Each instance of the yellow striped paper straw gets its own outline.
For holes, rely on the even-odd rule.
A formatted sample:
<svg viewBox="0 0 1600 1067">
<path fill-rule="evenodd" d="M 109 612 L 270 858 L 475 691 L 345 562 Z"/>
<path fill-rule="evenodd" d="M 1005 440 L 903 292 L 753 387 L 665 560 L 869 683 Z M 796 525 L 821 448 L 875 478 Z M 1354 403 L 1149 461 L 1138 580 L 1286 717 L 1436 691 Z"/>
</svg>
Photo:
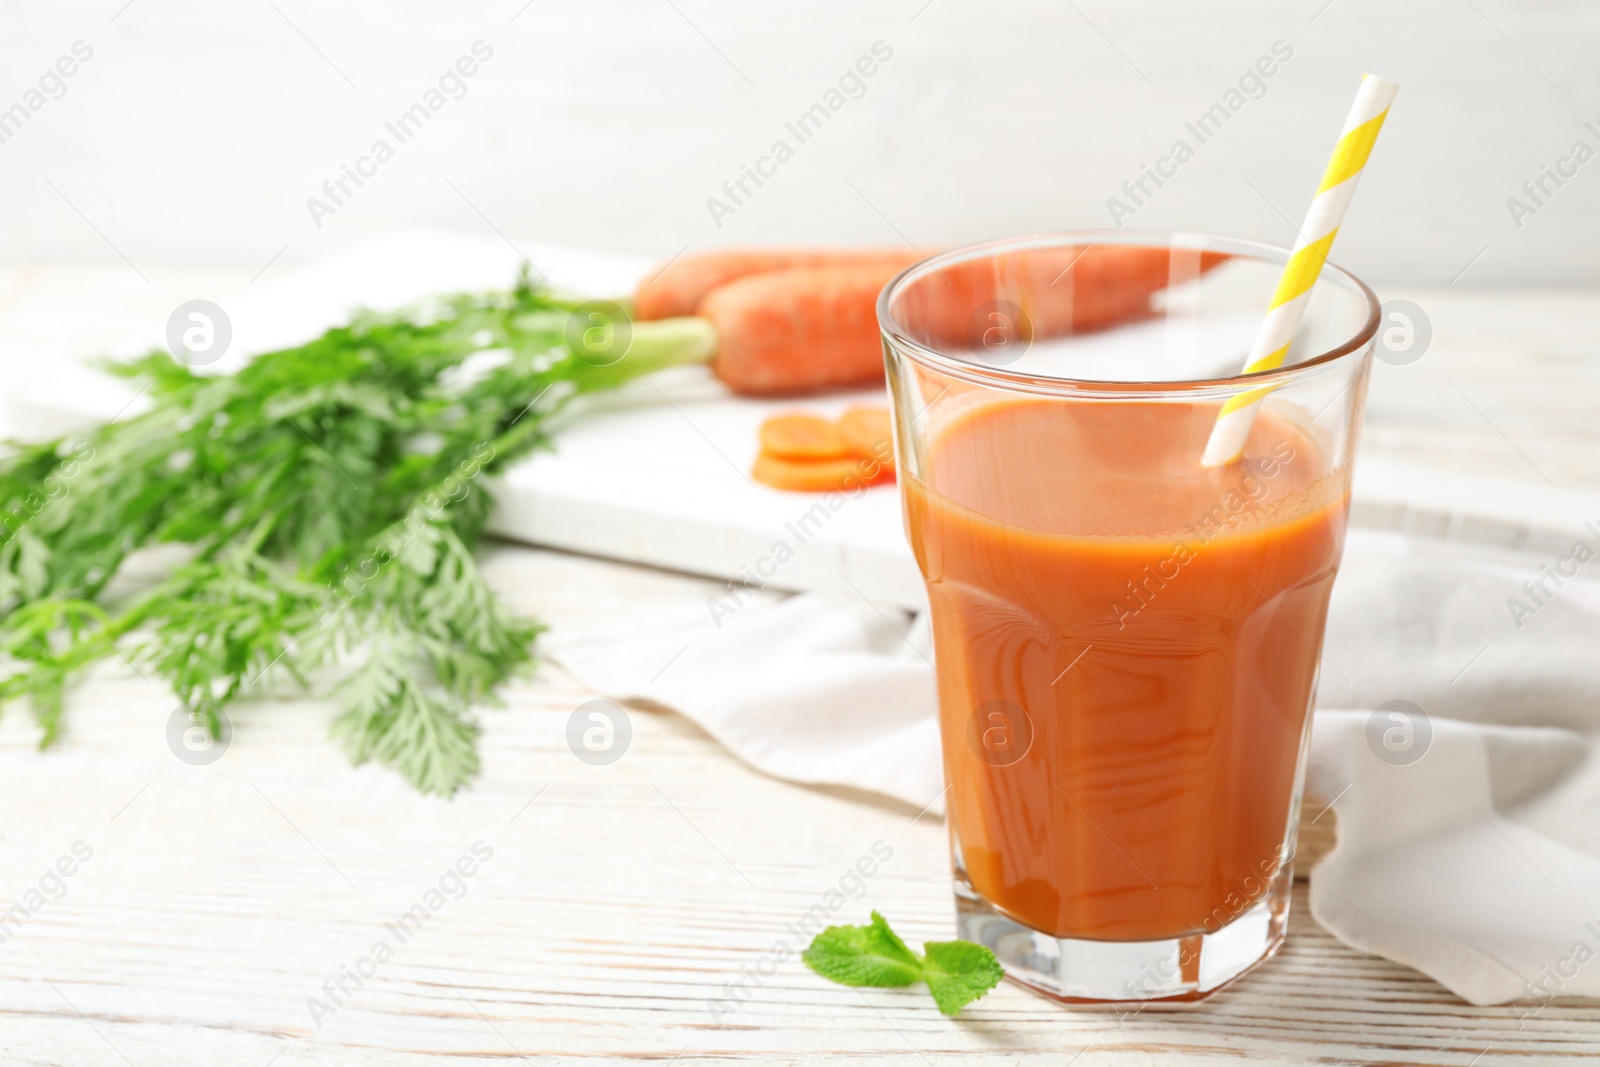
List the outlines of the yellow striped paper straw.
<svg viewBox="0 0 1600 1067">
<path fill-rule="evenodd" d="M 1364 78 L 1291 255 L 1286 264 L 1266 316 L 1256 336 L 1243 374 L 1253 374 L 1282 366 L 1371 151 L 1399 86 L 1369 73 Z M 1201 460 L 1208 468 L 1229 463 L 1241 455 L 1259 404 L 1272 388 L 1262 387 L 1233 396 L 1223 405 Z"/>
</svg>

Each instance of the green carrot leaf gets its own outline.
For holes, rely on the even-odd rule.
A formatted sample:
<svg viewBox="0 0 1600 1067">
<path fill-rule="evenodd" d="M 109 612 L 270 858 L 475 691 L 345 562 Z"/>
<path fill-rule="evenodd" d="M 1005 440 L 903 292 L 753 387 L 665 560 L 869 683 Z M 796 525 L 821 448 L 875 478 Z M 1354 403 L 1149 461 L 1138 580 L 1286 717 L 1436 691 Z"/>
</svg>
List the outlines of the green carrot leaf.
<svg viewBox="0 0 1600 1067">
<path fill-rule="evenodd" d="M 200 373 L 159 350 L 109 369 L 143 384 L 137 406 L 78 437 L 0 448 L 0 703 L 30 703 L 46 746 L 62 731 L 72 682 L 100 658 L 125 658 L 161 679 L 216 734 L 227 706 L 289 682 L 338 697 L 343 711 L 332 731 L 356 762 L 373 759 L 396 770 L 423 792 L 449 795 L 478 773 L 476 706 L 492 702 L 509 679 L 530 668 L 537 623 L 518 616 L 488 588 L 473 553 L 493 508 L 484 480 L 549 442 L 552 429 L 573 399 L 709 353 L 708 335 L 663 323 L 633 324 L 633 345 L 619 361 L 599 366 L 570 349 L 567 326 L 576 302 L 534 287 L 525 271 L 511 290 L 441 297 L 392 313 L 365 312 L 303 344 L 257 355 L 235 374 Z M 123 563 L 145 548 L 173 562 L 164 575 Z"/>
</svg>

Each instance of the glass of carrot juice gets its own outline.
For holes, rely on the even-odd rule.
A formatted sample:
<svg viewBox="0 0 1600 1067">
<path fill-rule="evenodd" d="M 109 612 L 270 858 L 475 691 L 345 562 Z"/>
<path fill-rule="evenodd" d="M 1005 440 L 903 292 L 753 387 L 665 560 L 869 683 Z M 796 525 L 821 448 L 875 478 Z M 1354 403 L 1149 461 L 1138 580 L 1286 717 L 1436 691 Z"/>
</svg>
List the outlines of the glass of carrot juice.
<svg viewBox="0 0 1600 1067">
<path fill-rule="evenodd" d="M 1270 956 L 1285 937 L 1307 739 L 1328 601 L 1344 542 L 1352 467 L 1380 306 L 1371 289 L 1339 267 L 1324 267 L 1284 368 L 1246 377 L 1239 374 L 1290 250 L 1241 240 L 1161 232 L 1105 231 L 1030 237 L 947 252 L 908 269 L 884 290 L 878 311 L 885 347 L 907 532 L 926 582 L 932 624 L 959 936 L 993 948 L 1014 981 L 1064 1001 L 1200 999 Z M 1230 399 L 1255 409 L 1238 458 L 1219 466 L 1201 463 L 1220 411 Z"/>
</svg>

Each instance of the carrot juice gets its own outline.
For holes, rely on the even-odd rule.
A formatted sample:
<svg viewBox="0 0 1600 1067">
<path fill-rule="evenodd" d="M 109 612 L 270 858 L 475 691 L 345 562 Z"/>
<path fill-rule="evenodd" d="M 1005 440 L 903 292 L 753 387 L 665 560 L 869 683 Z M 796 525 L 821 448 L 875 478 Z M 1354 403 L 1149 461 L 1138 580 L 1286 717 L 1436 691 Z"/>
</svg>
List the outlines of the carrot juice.
<svg viewBox="0 0 1600 1067">
<path fill-rule="evenodd" d="M 1116 229 L 1032 235 L 950 250 L 907 270 L 881 292 L 878 306 L 906 530 L 926 585 L 936 673 L 957 936 L 991 948 L 1012 981 L 1063 1001 L 1190 1000 L 1208 996 L 1271 956 L 1287 937 L 1295 832 L 1326 611 L 1342 549 L 1352 473 L 1382 303 L 1366 284 L 1328 263 L 1294 306 L 1299 324 L 1278 368 L 1242 374 L 1294 250 L 1214 235 Z M 1207 447 L 1225 425 L 1224 454 Z"/>
<path fill-rule="evenodd" d="M 1267 410 L 1257 418 L 1240 462 L 1215 470 L 1196 463 L 1218 414 L 1216 403 L 1065 401 L 1014 396 L 977 403 L 930 422 L 917 476 L 903 476 L 907 529 L 927 584 L 933 623 L 950 828 L 957 873 L 991 908 L 1032 930 L 1058 938 L 1148 942 L 1214 932 L 1261 900 L 1284 864 L 1328 600 L 1339 560 L 1348 505 L 1347 472 L 1333 472 L 1311 436 Z"/>
</svg>

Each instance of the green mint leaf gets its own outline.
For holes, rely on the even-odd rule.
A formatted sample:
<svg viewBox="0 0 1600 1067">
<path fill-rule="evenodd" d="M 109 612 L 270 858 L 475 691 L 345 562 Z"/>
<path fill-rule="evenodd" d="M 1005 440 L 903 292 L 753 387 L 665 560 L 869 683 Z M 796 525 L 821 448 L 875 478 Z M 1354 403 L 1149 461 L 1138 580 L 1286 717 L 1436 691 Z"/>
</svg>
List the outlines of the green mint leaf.
<svg viewBox="0 0 1600 1067">
<path fill-rule="evenodd" d="M 987 947 L 964 940 L 924 943 L 925 956 L 923 977 L 941 1012 L 952 1017 L 965 1005 L 983 996 L 997 985 L 1003 976 L 1002 968 L 994 955 Z"/>
<path fill-rule="evenodd" d="M 802 954 L 802 959 L 816 973 L 832 981 L 849 986 L 902 987 L 917 983 L 923 976 L 922 962 L 889 927 L 885 919 L 874 910 L 871 924 L 864 926 L 834 926 L 821 931 Z"/>
</svg>

